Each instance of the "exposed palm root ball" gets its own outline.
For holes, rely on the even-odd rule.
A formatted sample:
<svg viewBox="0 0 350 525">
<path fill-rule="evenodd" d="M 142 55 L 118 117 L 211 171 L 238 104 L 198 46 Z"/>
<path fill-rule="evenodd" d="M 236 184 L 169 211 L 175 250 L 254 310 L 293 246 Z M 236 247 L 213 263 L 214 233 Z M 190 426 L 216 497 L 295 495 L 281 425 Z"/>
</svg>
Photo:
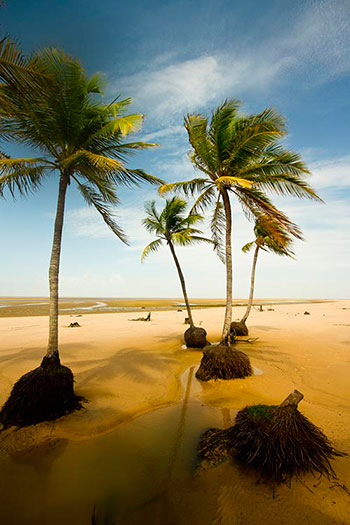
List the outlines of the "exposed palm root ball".
<svg viewBox="0 0 350 525">
<path fill-rule="evenodd" d="M 204 348 L 203 355 L 198 371 L 196 373 L 196 378 L 200 380 L 205 381 L 220 379 L 227 379 L 244 378 L 253 374 L 252 368 L 248 356 L 242 352 L 235 349 L 228 345 L 222 344 L 217 345 Z"/>
</svg>

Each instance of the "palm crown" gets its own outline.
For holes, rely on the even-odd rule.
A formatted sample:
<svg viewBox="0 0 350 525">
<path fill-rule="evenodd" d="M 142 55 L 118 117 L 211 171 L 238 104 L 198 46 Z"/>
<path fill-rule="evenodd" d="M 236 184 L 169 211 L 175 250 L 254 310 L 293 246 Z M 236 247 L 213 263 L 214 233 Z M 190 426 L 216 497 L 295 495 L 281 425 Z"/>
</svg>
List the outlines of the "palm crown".
<svg viewBox="0 0 350 525">
<path fill-rule="evenodd" d="M 294 253 L 291 248 L 293 243 L 293 237 L 303 240 L 301 231 L 292 221 L 289 228 L 283 227 L 277 222 L 263 215 L 256 219 L 254 230 L 256 239 L 246 244 L 242 247 L 242 251 L 245 253 L 249 252 L 253 247 L 255 245 L 266 251 L 272 252 L 278 255 L 285 256 L 294 257 Z"/>
<path fill-rule="evenodd" d="M 199 222 L 203 221 L 203 217 L 198 214 L 185 215 L 187 204 L 185 200 L 175 197 L 167 199 L 164 207 L 161 212 L 157 212 L 155 200 L 151 201 L 145 204 L 145 208 L 147 216 L 143 221 L 143 224 L 150 233 L 155 233 L 158 238 L 147 245 L 142 254 L 142 261 L 152 252 L 157 251 L 163 243 L 184 246 L 200 242 L 213 243 L 212 240 L 201 236 L 202 231 L 193 227 Z"/>
<path fill-rule="evenodd" d="M 142 181 L 158 184 L 160 180 L 139 169 L 130 169 L 125 164 L 126 157 L 134 152 L 154 145 L 141 142 L 125 142 L 125 135 L 140 128 L 143 119 L 143 115 L 125 113 L 132 99 L 116 100 L 109 104 L 103 104 L 103 79 L 99 74 L 88 78 L 80 63 L 63 52 L 52 48 L 41 51 L 29 59 L 24 59 L 14 43 L 3 41 L 0 50 L 0 139 L 18 143 L 36 149 L 40 155 L 32 158 L 10 158 L 4 155 L 0 156 L 0 189 L 2 193 L 6 187 L 13 195 L 16 189 L 22 194 L 39 188 L 45 176 L 55 171 L 65 174 L 69 181 L 75 183 L 87 203 L 94 206 L 111 229 L 125 242 L 125 237 L 115 221 L 109 205 L 117 204 L 116 185 L 135 185 Z"/>
<path fill-rule="evenodd" d="M 243 207 L 245 213 L 250 217 L 255 217 L 264 213 L 280 223 L 285 224 L 286 217 L 273 206 L 265 191 L 294 195 L 300 198 L 307 198 L 321 200 L 305 180 L 305 176 L 309 171 L 299 155 L 283 148 L 278 142 L 286 133 L 285 119 L 270 107 L 257 115 L 246 116 L 238 112 L 241 102 L 234 100 L 227 100 L 213 112 L 210 124 L 206 116 L 198 114 L 186 115 L 185 125 L 192 148 L 190 155 L 192 162 L 205 176 L 188 181 L 166 184 L 159 189 L 161 193 L 181 188 L 187 196 L 200 193 L 193 207 L 193 212 L 202 211 L 209 207 L 214 208 L 212 219 L 212 228 L 213 238 L 219 247 L 221 243 L 222 224 L 224 219 L 221 198 L 222 192 L 229 191 L 235 195 Z"/>
</svg>

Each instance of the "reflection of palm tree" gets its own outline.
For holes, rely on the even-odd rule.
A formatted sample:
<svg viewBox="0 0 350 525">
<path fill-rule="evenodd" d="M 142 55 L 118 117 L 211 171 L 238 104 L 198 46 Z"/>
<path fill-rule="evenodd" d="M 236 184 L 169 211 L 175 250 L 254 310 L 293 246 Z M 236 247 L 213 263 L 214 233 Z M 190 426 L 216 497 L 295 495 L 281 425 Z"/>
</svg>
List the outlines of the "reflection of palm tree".
<svg viewBox="0 0 350 525">
<path fill-rule="evenodd" d="M 188 403 L 190 395 L 192 380 L 195 366 L 190 368 L 188 375 L 186 388 L 181 410 L 179 421 L 176 433 L 175 440 L 173 448 L 171 452 L 168 469 L 166 477 L 166 489 L 167 489 L 172 477 L 173 472 L 178 456 L 184 434 L 185 429 L 186 417 L 188 407 Z"/>
<path fill-rule="evenodd" d="M 44 525 L 49 521 L 49 515 L 45 516 L 48 506 L 50 479 L 54 463 L 64 452 L 68 444 L 68 439 L 57 439 L 53 441 L 46 442 L 31 449 L 28 453 L 19 455 L 13 455 L 12 458 L 13 462 L 19 464 L 32 467 L 37 476 L 38 489 L 37 491 L 40 495 L 41 513 L 43 514 L 41 518 Z"/>
<path fill-rule="evenodd" d="M 221 411 L 223 419 L 223 428 L 225 429 L 230 427 L 232 422 L 231 423 L 230 409 L 228 408 L 221 408 Z"/>
</svg>

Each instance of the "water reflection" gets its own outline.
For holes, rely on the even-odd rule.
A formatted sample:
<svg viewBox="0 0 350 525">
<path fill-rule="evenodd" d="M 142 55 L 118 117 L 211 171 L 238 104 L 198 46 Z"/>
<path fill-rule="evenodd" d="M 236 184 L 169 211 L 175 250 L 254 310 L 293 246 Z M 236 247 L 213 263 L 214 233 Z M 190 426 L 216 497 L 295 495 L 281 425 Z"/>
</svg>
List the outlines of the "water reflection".
<svg viewBox="0 0 350 525">
<path fill-rule="evenodd" d="M 184 392 L 181 403 L 146 414 L 120 426 L 111 433 L 82 442 L 68 442 L 63 440 L 33 448 L 26 453 L 0 462 L 0 522 L 9 525 L 85 525 L 91 523 L 106 525 L 132 523 L 176 523 L 177 507 L 174 501 L 179 488 L 192 479 L 196 464 L 195 459 L 199 435 L 209 427 L 222 427 L 222 415 L 219 409 L 202 405 L 195 395 L 203 389 L 194 377 L 195 368 L 191 367 L 182 377 Z"/>
</svg>

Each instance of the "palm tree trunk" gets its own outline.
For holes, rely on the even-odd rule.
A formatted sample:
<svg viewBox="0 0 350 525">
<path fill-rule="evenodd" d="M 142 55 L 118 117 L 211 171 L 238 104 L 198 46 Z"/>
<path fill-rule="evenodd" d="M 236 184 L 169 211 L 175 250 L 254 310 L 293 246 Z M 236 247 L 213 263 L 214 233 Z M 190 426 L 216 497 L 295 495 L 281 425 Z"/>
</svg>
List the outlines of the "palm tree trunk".
<svg viewBox="0 0 350 525">
<path fill-rule="evenodd" d="M 225 316 L 221 342 L 225 343 L 228 337 L 232 320 L 232 299 L 233 281 L 232 258 L 231 231 L 232 233 L 232 217 L 230 199 L 227 191 L 224 187 L 221 191 L 225 211 L 226 225 L 225 257 L 226 263 L 226 303 Z"/>
<path fill-rule="evenodd" d="M 191 328 L 192 327 L 194 327 L 194 324 L 191 311 L 189 302 L 186 289 L 184 277 L 178 260 L 175 251 L 174 247 L 171 241 L 169 239 L 168 243 L 175 262 L 175 264 L 177 268 L 180 280 L 184 298 Z"/>
<path fill-rule="evenodd" d="M 257 243 L 254 253 L 251 275 L 250 293 L 246 311 L 242 319 L 241 318 L 241 322 L 245 323 L 250 313 L 253 301 L 254 292 L 255 280 L 255 274 L 258 255 L 259 250 L 259 246 Z"/>
<path fill-rule="evenodd" d="M 57 206 L 51 256 L 49 270 L 49 284 L 50 296 L 49 319 L 49 337 L 46 357 L 59 359 L 58 354 L 58 305 L 59 283 L 59 273 L 61 246 L 65 204 L 66 192 L 69 180 L 69 174 L 62 172 L 60 179 Z"/>
</svg>

